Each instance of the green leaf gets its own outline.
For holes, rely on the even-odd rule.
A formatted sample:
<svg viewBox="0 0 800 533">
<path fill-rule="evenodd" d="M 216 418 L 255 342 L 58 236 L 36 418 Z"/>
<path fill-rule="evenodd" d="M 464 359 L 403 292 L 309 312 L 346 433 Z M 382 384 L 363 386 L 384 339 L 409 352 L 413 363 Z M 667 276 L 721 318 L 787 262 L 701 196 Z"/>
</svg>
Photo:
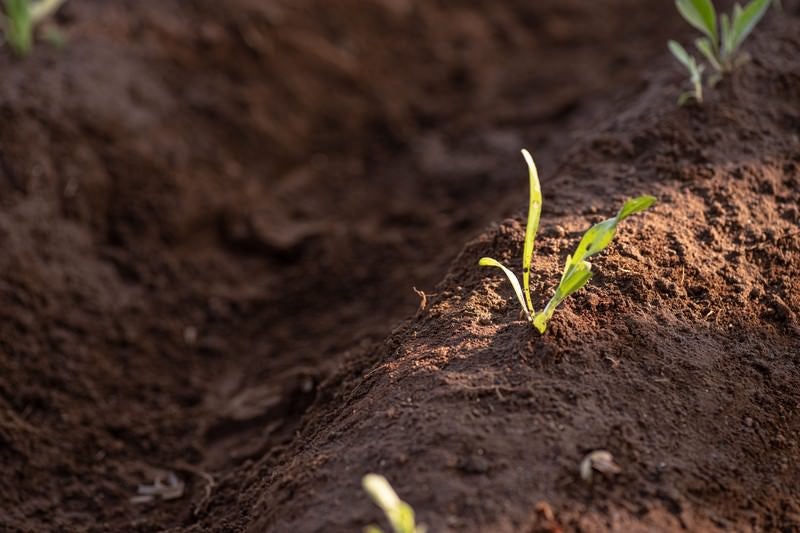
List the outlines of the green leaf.
<svg viewBox="0 0 800 533">
<path fill-rule="evenodd" d="M 716 15 L 714 7 L 710 0 L 676 0 L 676 7 L 687 22 L 704 33 L 715 43 L 717 42 L 717 30 Z"/>
<path fill-rule="evenodd" d="M 557 290 L 561 301 L 583 287 L 589 280 L 593 274 L 591 271 L 591 264 L 585 260 L 573 266 L 565 280 L 559 284 Z"/>
<path fill-rule="evenodd" d="M 514 273 L 495 259 L 485 257 L 480 259 L 479 264 L 481 266 L 488 266 L 498 268 L 504 272 L 511 283 L 523 311 L 528 321 L 531 321 L 531 315 L 527 308 L 525 299 L 518 279 Z"/>
<path fill-rule="evenodd" d="M 692 58 L 681 44 L 671 39 L 668 43 L 668 47 L 674 57 L 688 69 L 691 69 L 695 59 Z"/>
<path fill-rule="evenodd" d="M 529 173 L 530 188 L 528 217 L 526 229 L 523 253 L 523 283 L 524 293 L 527 311 L 526 315 L 530 321 L 530 316 L 534 311 L 530 293 L 530 275 L 536 234 L 538 230 L 542 205 L 542 198 L 537 169 L 534 160 L 528 151 L 523 148 L 522 153 L 528 167 Z"/>
<path fill-rule="evenodd" d="M 404 502 L 402 502 L 393 512 L 389 514 L 389 519 L 395 533 L 415 533 L 416 529 L 414 511 L 410 506 Z"/>
<path fill-rule="evenodd" d="M 712 45 L 708 38 L 703 37 L 695 40 L 695 45 L 696 47 L 711 65 L 713 68 L 719 71 L 723 68 L 715 53 Z"/>
<path fill-rule="evenodd" d="M 721 51 L 720 56 L 722 61 L 723 67 L 727 69 L 729 66 L 727 59 L 733 54 L 733 34 L 731 30 L 731 24 L 729 16 L 724 13 L 721 16 Z"/>
<path fill-rule="evenodd" d="M 586 285 L 593 275 L 591 271 L 591 264 L 585 261 L 580 263 L 572 265 L 568 268 L 562 281 L 557 288 L 554 295 L 543 310 L 534 317 L 533 322 L 534 327 L 542 334 L 546 331 L 547 325 L 559 304 L 570 295 Z"/>
<path fill-rule="evenodd" d="M 742 10 L 737 4 L 734 16 L 732 35 L 732 44 L 733 50 L 737 50 L 742 43 L 766 13 L 773 0 L 753 0 Z"/>
<path fill-rule="evenodd" d="M 33 25 L 30 12 L 28 0 L 5 0 L 6 24 L 6 36 L 7 40 L 16 53 L 22 56 L 26 55 L 30 52 L 33 42 Z"/>
<path fill-rule="evenodd" d="M 383 533 L 383 530 L 377 526 L 373 525 L 369 525 L 364 528 L 363 533 Z"/>
<path fill-rule="evenodd" d="M 591 227 L 584 235 L 574 253 L 567 257 L 565 267 L 561 280 L 552 297 L 544 309 L 533 318 L 533 325 L 541 334 L 545 331 L 548 323 L 558 305 L 566 298 L 586 285 L 592 276 L 591 264 L 584 260 L 606 248 L 614 238 L 618 223 L 632 215 L 646 210 L 655 203 L 656 198 L 648 195 L 643 195 L 625 202 L 616 216 L 603 221 Z"/>
<path fill-rule="evenodd" d="M 410 505 L 399 498 L 385 477 L 374 474 L 368 474 L 362 478 L 362 486 L 375 503 L 381 508 L 395 533 L 423 533 L 426 528 L 416 525 L 414 512 Z M 381 531 L 375 526 L 368 526 L 365 532 Z"/>
<path fill-rule="evenodd" d="M 692 98 L 701 103 L 703 98 L 702 91 L 702 74 L 704 70 L 704 65 L 698 65 L 694 57 L 689 54 L 680 44 L 674 41 L 669 41 L 668 46 L 671 52 L 676 58 L 680 62 L 687 68 L 690 74 L 690 80 L 694 89 L 693 93 L 689 92 L 682 94 L 678 100 L 679 105 L 683 105 L 687 101 Z M 708 43 L 708 39 L 704 38 L 701 40 Z"/>
<path fill-rule="evenodd" d="M 619 222 L 632 215 L 646 210 L 656 203 L 657 199 L 653 196 L 649 195 L 643 195 L 626 201 L 616 217 Z"/>
<path fill-rule="evenodd" d="M 572 263 L 579 263 L 591 256 L 601 251 L 609 245 L 615 235 L 618 221 L 618 217 L 613 217 L 596 224 L 586 231 L 578 246 L 572 256 Z"/>
</svg>

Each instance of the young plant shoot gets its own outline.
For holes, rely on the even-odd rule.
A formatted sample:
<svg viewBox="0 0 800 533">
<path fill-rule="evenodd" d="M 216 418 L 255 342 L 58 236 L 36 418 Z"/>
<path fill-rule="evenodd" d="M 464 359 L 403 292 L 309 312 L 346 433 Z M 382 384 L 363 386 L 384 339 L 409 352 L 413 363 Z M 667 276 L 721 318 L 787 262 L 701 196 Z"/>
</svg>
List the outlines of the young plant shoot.
<svg viewBox="0 0 800 533">
<path fill-rule="evenodd" d="M 714 86 L 724 74 L 729 73 L 747 60 L 747 55 L 739 53 L 739 48 L 758 22 L 762 19 L 769 7 L 776 0 L 751 0 L 743 9 L 737 2 L 731 14 L 723 13 L 718 16 L 711 0 L 676 0 L 676 7 L 686 21 L 705 35 L 695 40 L 695 46 L 715 71 L 709 80 L 709 85 Z M 668 45 L 671 52 L 689 71 L 695 93 L 684 93 L 678 101 L 682 104 L 692 98 L 702 103 L 702 79 L 703 65 L 698 66 L 696 60 L 680 45 L 674 41 L 669 41 Z"/>
<path fill-rule="evenodd" d="M 27 55 L 32 50 L 34 31 L 37 25 L 56 12 L 66 0 L 4 0 L 5 14 L 2 18 L 2 25 L 6 40 L 15 52 L 21 56 Z"/>
<path fill-rule="evenodd" d="M 485 257 L 480 259 L 479 265 L 500 268 L 508 278 L 514 290 L 525 317 L 540 333 L 544 333 L 555 310 L 562 301 L 585 285 L 592 276 L 591 265 L 586 259 L 606 248 L 614 238 L 618 224 L 627 217 L 645 210 L 652 206 L 657 199 L 652 196 L 642 196 L 626 201 L 616 216 L 594 225 L 585 233 L 574 253 L 568 256 L 562 276 L 553 296 L 541 312 L 535 313 L 530 294 L 530 273 L 536 233 L 538 229 L 542 203 L 542 199 L 537 170 L 533 159 L 527 150 L 522 151 L 529 170 L 530 192 L 528 219 L 523 250 L 522 268 L 523 278 L 522 286 L 514 273 L 495 259 Z"/>
<path fill-rule="evenodd" d="M 411 506 L 399 498 L 385 477 L 375 474 L 368 474 L 362 478 L 362 486 L 371 498 L 383 511 L 392 528 L 393 533 L 426 533 L 426 528 L 421 525 L 417 525 L 415 521 L 415 514 Z M 381 529 L 373 524 L 364 529 L 364 533 L 383 533 Z"/>
<path fill-rule="evenodd" d="M 687 52 L 684 47 L 675 41 L 669 40 L 668 45 L 674 57 L 686 67 L 689 72 L 693 90 L 682 93 L 677 101 L 681 106 L 692 100 L 702 104 L 703 96 L 702 76 L 705 66 L 697 63 L 696 59 Z"/>
</svg>

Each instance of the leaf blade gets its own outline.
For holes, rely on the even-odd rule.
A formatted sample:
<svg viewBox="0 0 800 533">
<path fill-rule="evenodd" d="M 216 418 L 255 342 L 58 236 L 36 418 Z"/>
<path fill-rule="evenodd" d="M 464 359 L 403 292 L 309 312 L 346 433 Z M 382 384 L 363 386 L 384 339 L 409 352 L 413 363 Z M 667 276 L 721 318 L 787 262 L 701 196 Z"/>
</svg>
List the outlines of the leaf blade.
<svg viewBox="0 0 800 533">
<path fill-rule="evenodd" d="M 488 257 L 484 257 L 479 260 L 479 265 L 498 268 L 503 271 L 511 283 L 515 293 L 525 315 L 527 320 L 531 321 L 531 315 L 527 308 L 525 298 L 523 297 L 522 288 L 516 275 L 509 269 L 496 260 Z"/>
<path fill-rule="evenodd" d="M 643 195 L 626 201 L 616 217 L 619 222 L 630 216 L 644 211 L 648 209 L 657 202 L 657 197 L 650 195 Z"/>
<path fill-rule="evenodd" d="M 27 0 L 5 0 L 4 4 L 6 15 L 6 37 L 10 45 L 19 56 L 24 56 L 29 53 L 33 45 L 33 23 L 30 12 L 30 7 Z"/>
<path fill-rule="evenodd" d="M 670 51 L 676 59 L 688 69 L 691 70 L 693 66 L 694 60 L 682 45 L 674 40 L 670 40 L 668 43 L 668 47 Z"/>
<path fill-rule="evenodd" d="M 712 45 L 708 38 L 699 38 L 694 41 L 696 47 L 711 65 L 716 70 L 721 71 L 723 68 L 716 55 L 714 52 Z"/>
<path fill-rule="evenodd" d="M 538 177 L 538 172 L 532 156 L 526 149 L 522 149 L 522 153 L 529 170 L 529 179 L 530 185 L 528 217 L 525 236 L 523 252 L 523 286 L 526 305 L 529 317 L 534 311 L 530 293 L 530 275 L 536 235 L 539 226 L 542 204 L 542 198 L 540 185 Z"/>
<path fill-rule="evenodd" d="M 760 20 L 764 17 L 773 0 L 753 0 L 743 9 L 737 12 L 733 22 L 733 32 L 732 42 L 733 50 L 738 49 L 746 38 L 753 30 Z"/>
<path fill-rule="evenodd" d="M 385 477 L 375 474 L 367 474 L 362 479 L 362 486 L 373 501 L 384 513 L 391 526 L 394 533 L 421 533 L 425 531 L 424 526 L 417 526 L 415 520 L 415 514 L 412 507 L 400 499 Z M 365 528 L 365 533 L 381 531 L 377 526 L 372 525 Z"/>
<path fill-rule="evenodd" d="M 710 0 L 676 0 L 676 7 L 685 20 L 691 25 L 707 35 L 714 43 L 718 42 L 716 14 L 713 4 Z"/>
<path fill-rule="evenodd" d="M 532 322 L 535 328 L 542 334 L 546 331 L 547 324 L 557 307 L 569 296 L 584 287 L 592 277 L 591 264 L 585 259 L 605 249 L 612 241 L 616 233 L 617 225 L 626 218 L 649 208 L 656 202 L 656 197 L 648 195 L 643 195 L 626 201 L 615 216 L 594 225 L 586 231 L 575 252 L 567 257 L 564 271 L 561 280 L 549 302 L 541 312 L 535 315 Z"/>
</svg>

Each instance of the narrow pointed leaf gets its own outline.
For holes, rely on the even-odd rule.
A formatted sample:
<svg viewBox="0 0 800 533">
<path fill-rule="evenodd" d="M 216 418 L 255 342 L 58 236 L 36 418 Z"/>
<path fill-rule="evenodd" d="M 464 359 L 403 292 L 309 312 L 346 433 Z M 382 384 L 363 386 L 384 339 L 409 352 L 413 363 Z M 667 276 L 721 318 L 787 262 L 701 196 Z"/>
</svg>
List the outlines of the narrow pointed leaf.
<svg viewBox="0 0 800 533">
<path fill-rule="evenodd" d="M 362 486 L 374 502 L 381 508 L 395 533 L 423 533 L 425 528 L 421 526 L 416 526 L 413 508 L 399 498 L 387 480 L 382 476 L 374 474 L 367 474 L 362 480 Z M 370 526 L 364 531 L 381 531 L 375 526 Z"/>
<path fill-rule="evenodd" d="M 733 32 L 732 45 L 734 50 L 738 48 L 752 31 L 757 23 L 764 17 L 773 0 L 753 0 L 743 9 L 739 8 L 734 17 L 732 34 Z"/>
<path fill-rule="evenodd" d="M 487 266 L 501 269 L 506 275 L 512 285 L 515 293 L 527 320 L 530 321 L 531 317 L 526 305 L 526 302 L 518 279 L 514 273 L 495 259 L 485 257 L 480 259 L 479 264 L 481 266 Z"/>
<path fill-rule="evenodd" d="M 613 217 L 596 224 L 589 229 L 584 235 L 572 256 L 573 263 L 578 263 L 591 256 L 601 251 L 609 245 L 615 235 L 618 221 L 618 217 Z"/>
<path fill-rule="evenodd" d="M 523 284 L 526 306 L 528 313 L 527 317 L 534 312 L 533 306 L 530 293 L 530 275 L 536 234 L 538 230 L 542 205 L 542 198 L 538 176 L 537 168 L 532 157 L 528 151 L 523 148 L 522 153 L 528 167 L 530 186 L 529 206 L 523 253 Z"/>
<path fill-rule="evenodd" d="M 593 274 L 591 271 L 591 264 L 585 261 L 583 261 L 576 266 L 568 275 L 564 281 L 559 285 L 557 291 L 561 301 L 567 297 L 583 287 L 589 280 Z"/>
<path fill-rule="evenodd" d="M 652 206 L 657 200 L 654 196 L 648 195 L 643 195 L 626 201 L 616 217 L 619 222 L 632 215 L 646 210 Z"/>
<path fill-rule="evenodd" d="M 733 35 L 730 18 L 725 12 L 721 16 L 721 58 L 724 66 L 728 67 L 728 58 L 733 54 Z"/>
<path fill-rule="evenodd" d="M 674 57 L 688 69 L 692 70 L 694 62 L 693 58 L 692 58 L 681 44 L 671 39 L 668 43 L 668 47 Z"/>
<path fill-rule="evenodd" d="M 542 334 L 546 331 L 547 325 L 559 304 L 567 297 L 581 288 L 586 285 L 593 275 L 591 271 L 591 265 L 587 262 L 583 262 L 573 266 L 565 273 L 564 278 L 557 288 L 553 296 L 543 310 L 535 316 L 532 322 L 535 328 Z"/>
<path fill-rule="evenodd" d="M 385 477 L 375 474 L 367 474 L 362 480 L 362 485 L 364 489 L 373 501 L 385 512 L 395 508 L 401 501 Z"/>
<path fill-rule="evenodd" d="M 592 277 L 591 264 L 585 260 L 608 246 L 615 236 L 617 227 L 620 221 L 634 214 L 645 210 L 652 206 L 656 200 L 653 196 L 645 195 L 626 201 L 616 216 L 594 225 L 585 233 L 574 253 L 567 257 L 565 267 L 561 280 L 549 302 L 541 312 L 535 315 L 532 322 L 534 326 L 540 333 L 544 333 L 548 323 L 558 305 L 566 298 L 584 287 Z"/>
<path fill-rule="evenodd" d="M 716 13 L 713 5 L 710 0 L 676 0 L 676 7 L 684 18 L 688 22 L 697 29 L 706 34 L 713 42 L 717 42 L 717 32 Z"/>
<path fill-rule="evenodd" d="M 722 70 L 722 66 L 718 60 L 714 52 L 712 45 L 708 38 L 699 38 L 695 40 L 695 45 L 696 47 L 711 65 L 714 69 L 718 70 Z"/>
<path fill-rule="evenodd" d="M 396 510 L 397 511 L 390 516 L 390 521 L 396 533 L 415 533 L 416 528 L 415 523 L 415 517 L 413 509 L 409 505 L 402 501 Z"/>
</svg>

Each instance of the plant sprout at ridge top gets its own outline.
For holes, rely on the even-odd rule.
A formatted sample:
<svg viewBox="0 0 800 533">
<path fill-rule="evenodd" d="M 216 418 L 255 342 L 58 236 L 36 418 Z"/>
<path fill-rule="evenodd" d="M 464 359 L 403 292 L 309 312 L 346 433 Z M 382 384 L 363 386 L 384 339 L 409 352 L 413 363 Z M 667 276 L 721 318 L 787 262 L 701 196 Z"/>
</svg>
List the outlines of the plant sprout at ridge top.
<svg viewBox="0 0 800 533">
<path fill-rule="evenodd" d="M 535 313 L 530 294 L 530 272 L 534 249 L 535 236 L 538 229 L 542 203 L 542 198 L 537 169 L 533 159 L 527 150 L 521 150 L 529 169 L 530 191 L 529 207 L 522 261 L 523 282 L 521 286 L 515 274 L 497 260 L 488 257 L 480 258 L 479 265 L 499 268 L 505 273 L 513 288 L 526 318 L 540 333 L 544 333 L 555 310 L 563 300 L 586 285 L 593 274 L 591 270 L 592 266 L 586 259 L 606 248 L 614 238 L 618 224 L 627 217 L 646 210 L 656 202 L 656 198 L 648 195 L 642 196 L 626 201 L 616 216 L 594 225 L 585 233 L 574 253 L 568 256 L 561 279 L 552 297 L 542 311 Z"/>
</svg>

